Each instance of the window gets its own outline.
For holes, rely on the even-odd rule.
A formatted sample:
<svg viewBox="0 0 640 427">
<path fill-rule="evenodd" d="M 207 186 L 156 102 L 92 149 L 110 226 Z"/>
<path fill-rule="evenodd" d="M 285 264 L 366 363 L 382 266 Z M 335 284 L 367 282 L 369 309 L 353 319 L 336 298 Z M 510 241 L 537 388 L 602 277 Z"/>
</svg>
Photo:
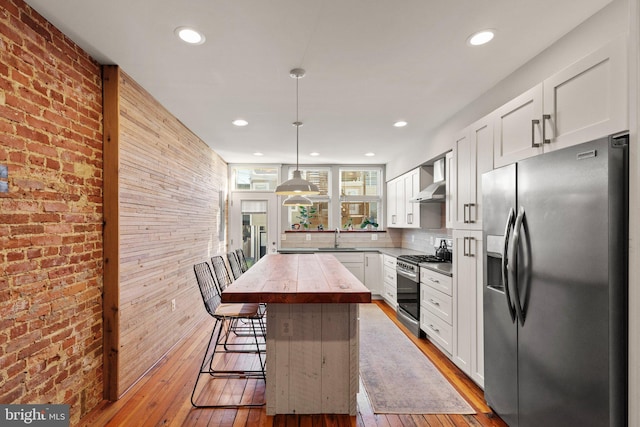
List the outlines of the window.
<svg viewBox="0 0 640 427">
<path fill-rule="evenodd" d="M 376 169 L 372 170 L 348 170 L 340 169 L 340 191 L 341 195 L 354 196 L 379 196 L 380 194 L 379 189 L 380 181 L 379 177 L 380 171 Z"/>
<path fill-rule="evenodd" d="M 342 228 L 350 228 L 357 229 L 366 228 L 370 223 L 372 227 L 376 227 L 379 222 L 379 209 L 382 201 L 380 187 L 381 189 L 382 173 L 381 168 L 364 168 L 360 169 L 352 168 L 340 168 L 340 179 L 339 183 L 340 193 L 340 219 Z"/>
<path fill-rule="evenodd" d="M 253 166 L 231 166 L 231 185 L 232 191 L 274 191 L 278 183 L 278 166 L 267 166 L 259 165 Z"/>
<path fill-rule="evenodd" d="M 330 175 L 331 169 L 327 167 L 321 168 L 299 168 L 302 178 L 318 186 L 320 194 L 314 197 L 330 196 Z M 289 169 L 289 179 L 293 177 L 294 167 Z"/>
<path fill-rule="evenodd" d="M 311 207 L 304 208 L 300 212 L 301 206 L 288 207 L 283 215 L 283 228 L 297 230 L 318 230 L 321 225 L 324 230 L 340 228 L 357 230 L 366 229 L 368 224 L 381 224 L 383 212 L 382 198 L 383 194 L 383 166 L 355 167 L 322 166 L 324 167 L 300 167 L 301 176 L 319 187 L 321 194 L 307 197 L 314 203 Z M 296 167 L 286 166 L 287 175 L 291 178 Z"/>
<path fill-rule="evenodd" d="M 297 206 L 288 208 L 288 212 L 289 224 L 292 229 L 306 229 L 311 230 L 328 229 L 330 220 L 331 198 L 331 167 L 323 167 L 313 168 L 299 168 L 302 178 L 318 186 L 320 194 L 308 197 L 315 204 L 307 207 Z M 288 178 L 292 177 L 296 167 L 289 167 Z"/>
<path fill-rule="evenodd" d="M 329 201 L 319 201 L 310 206 L 303 206 L 289 207 L 289 223 L 294 230 L 309 230 L 328 229 L 329 221 Z"/>
</svg>

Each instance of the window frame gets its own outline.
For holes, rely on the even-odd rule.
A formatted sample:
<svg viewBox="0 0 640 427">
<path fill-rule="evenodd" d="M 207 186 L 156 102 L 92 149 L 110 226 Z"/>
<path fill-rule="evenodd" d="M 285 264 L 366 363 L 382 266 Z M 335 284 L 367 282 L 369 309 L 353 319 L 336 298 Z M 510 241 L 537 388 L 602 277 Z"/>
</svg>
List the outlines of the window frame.
<svg viewBox="0 0 640 427">
<path fill-rule="evenodd" d="M 302 172 L 309 170 L 329 170 L 327 195 L 320 195 L 306 196 L 313 202 L 328 202 L 328 224 L 323 224 L 326 230 L 334 230 L 338 228 L 342 229 L 341 218 L 341 210 L 342 202 L 378 202 L 378 214 L 377 221 L 379 225 L 377 229 L 379 231 L 384 230 L 386 208 L 385 203 L 386 192 L 385 177 L 385 165 L 374 164 L 360 165 L 332 165 L 320 164 L 318 165 L 299 165 L 298 169 Z M 341 196 L 341 174 L 343 170 L 353 171 L 378 170 L 378 191 L 379 195 L 375 196 Z M 282 230 L 291 230 L 293 225 L 289 223 L 291 216 L 291 207 L 280 206 L 283 208 L 281 216 L 282 220 L 281 224 Z M 281 179 L 288 179 L 296 168 L 296 165 L 284 164 L 282 167 Z M 284 199 L 280 196 L 280 205 Z"/>
</svg>

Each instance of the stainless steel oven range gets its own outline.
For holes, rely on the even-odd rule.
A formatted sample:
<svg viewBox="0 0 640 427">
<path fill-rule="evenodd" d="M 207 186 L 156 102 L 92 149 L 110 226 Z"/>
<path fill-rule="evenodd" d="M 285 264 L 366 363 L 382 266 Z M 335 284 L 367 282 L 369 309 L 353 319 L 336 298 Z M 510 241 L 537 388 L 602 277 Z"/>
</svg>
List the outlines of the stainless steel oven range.
<svg viewBox="0 0 640 427">
<path fill-rule="evenodd" d="M 431 255 L 402 255 L 397 258 L 396 268 L 397 276 L 397 299 L 398 303 L 397 318 L 402 323 L 416 336 L 420 337 L 420 327 L 419 323 L 420 315 L 420 270 L 419 263 L 432 262 L 448 262 L 444 259 Z"/>
</svg>

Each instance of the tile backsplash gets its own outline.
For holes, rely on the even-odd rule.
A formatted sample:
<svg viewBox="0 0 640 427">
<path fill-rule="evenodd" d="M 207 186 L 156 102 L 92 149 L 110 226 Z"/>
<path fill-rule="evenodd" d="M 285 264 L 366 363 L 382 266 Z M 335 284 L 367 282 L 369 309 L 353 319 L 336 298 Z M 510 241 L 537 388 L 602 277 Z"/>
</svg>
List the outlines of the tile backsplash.
<svg viewBox="0 0 640 427">
<path fill-rule="evenodd" d="M 402 240 L 403 230 L 399 229 L 390 229 L 378 232 L 372 231 L 341 231 L 336 237 L 335 232 L 329 231 L 320 232 L 314 231 L 307 232 L 303 231 L 289 232 L 280 234 L 280 248 L 306 248 L 333 247 L 336 238 L 340 247 L 402 247 Z"/>
<path fill-rule="evenodd" d="M 392 247 L 413 249 L 428 254 L 435 254 L 436 247 L 439 243 L 441 238 L 452 239 L 452 230 L 446 229 L 434 230 L 412 229 L 396 229 L 392 228 L 384 231 L 376 232 L 341 231 L 337 237 L 339 247 Z M 313 231 L 307 232 L 301 231 L 281 233 L 280 238 L 280 248 L 308 248 L 333 247 L 336 237 L 335 232 L 327 231 L 321 232 Z"/>
<path fill-rule="evenodd" d="M 448 240 L 452 240 L 452 230 L 446 229 L 435 230 L 411 229 L 404 229 L 402 235 L 402 242 L 400 246 L 406 248 L 416 250 L 430 254 L 435 254 L 436 248 L 439 245 L 440 239 L 444 238 Z M 449 250 L 451 246 L 448 241 Z"/>
</svg>

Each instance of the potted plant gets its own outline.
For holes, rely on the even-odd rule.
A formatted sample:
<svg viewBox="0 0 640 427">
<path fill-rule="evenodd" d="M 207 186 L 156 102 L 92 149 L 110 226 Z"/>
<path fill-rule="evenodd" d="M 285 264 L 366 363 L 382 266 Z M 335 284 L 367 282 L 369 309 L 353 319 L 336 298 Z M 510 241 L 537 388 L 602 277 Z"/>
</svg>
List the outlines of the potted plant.
<svg viewBox="0 0 640 427">
<path fill-rule="evenodd" d="M 305 207 L 307 206 L 298 206 L 298 218 L 300 221 L 301 226 L 305 229 L 309 229 L 311 219 L 314 218 L 317 210 L 314 206 Z"/>
<path fill-rule="evenodd" d="M 371 218 L 365 218 L 361 224 L 360 223 L 360 228 L 364 229 L 365 228 L 369 229 L 369 230 L 373 228 L 373 229 L 377 229 L 378 225 L 378 223 L 376 223 L 373 217 L 369 217 Z"/>
</svg>

